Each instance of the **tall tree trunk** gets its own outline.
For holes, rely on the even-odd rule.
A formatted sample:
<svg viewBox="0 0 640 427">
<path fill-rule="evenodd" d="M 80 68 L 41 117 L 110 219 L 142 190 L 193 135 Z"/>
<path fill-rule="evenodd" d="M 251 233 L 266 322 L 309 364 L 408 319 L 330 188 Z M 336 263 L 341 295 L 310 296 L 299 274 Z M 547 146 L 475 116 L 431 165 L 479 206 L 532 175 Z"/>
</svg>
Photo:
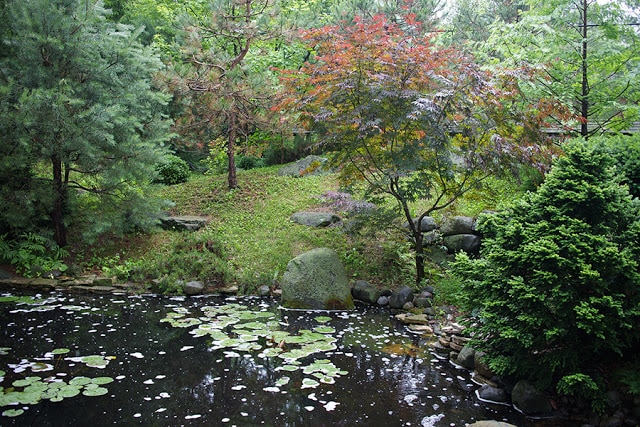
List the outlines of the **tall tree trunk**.
<svg viewBox="0 0 640 427">
<path fill-rule="evenodd" d="M 67 245 L 67 235 L 66 228 L 64 224 L 64 212 L 66 201 L 66 184 L 63 178 L 63 166 L 62 161 L 56 153 L 51 156 L 53 175 L 53 183 L 55 196 L 53 208 L 51 214 L 52 223 L 54 231 L 54 239 L 59 247 L 63 247 Z"/>
<path fill-rule="evenodd" d="M 580 104 L 582 120 L 580 135 L 587 138 L 589 135 L 588 123 L 589 111 L 589 96 L 588 67 L 587 58 L 588 60 L 588 43 L 587 39 L 588 25 L 588 15 L 587 11 L 588 5 L 588 0 L 583 0 L 582 5 L 582 39 L 581 66 L 582 70 Z"/>
<path fill-rule="evenodd" d="M 236 127 L 237 126 L 236 113 L 232 111 L 229 118 L 229 131 L 227 147 L 228 165 L 228 183 L 229 189 L 233 189 L 237 188 L 237 177 L 235 161 L 235 141 L 237 132 Z"/>
</svg>

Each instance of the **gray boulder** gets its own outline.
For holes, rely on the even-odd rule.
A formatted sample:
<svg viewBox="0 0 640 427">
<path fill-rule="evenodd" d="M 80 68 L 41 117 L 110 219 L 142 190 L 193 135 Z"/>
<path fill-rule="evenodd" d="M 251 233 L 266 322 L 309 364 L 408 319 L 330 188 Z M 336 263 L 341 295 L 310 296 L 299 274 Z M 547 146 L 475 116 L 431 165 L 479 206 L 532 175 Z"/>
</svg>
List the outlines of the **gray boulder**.
<svg viewBox="0 0 640 427">
<path fill-rule="evenodd" d="M 373 304 L 377 302 L 381 295 L 379 291 L 376 286 L 372 285 L 365 281 L 361 280 L 357 280 L 351 290 L 352 295 L 354 299 L 368 303 Z"/>
<path fill-rule="evenodd" d="M 473 218 L 465 216 L 454 216 L 448 219 L 441 225 L 440 231 L 444 237 L 445 236 L 460 234 L 475 234 L 475 221 Z"/>
<path fill-rule="evenodd" d="M 534 386 L 526 380 L 521 380 L 513 387 L 511 398 L 513 403 L 520 411 L 529 416 L 542 415 L 547 415 L 553 410 L 548 399 Z"/>
<path fill-rule="evenodd" d="M 504 389 L 485 384 L 479 389 L 476 392 L 477 397 L 481 400 L 486 402 L 502 404 L 508 404 L 508 396 Z"/>
<path fill-rule="evenodd" d="M 457 234 L 443 237 L 443 243 L 447 248 L 450 254 L 456 253 L 461 251 L 465 252 L 469 254 L 475 254 L 479 252 L 481 240 L 479 236 L 472 234 Z"/>
<path fill-rule="evenodd" d="M 485 354 L 482 352 L 476 352 L 474 362 L 474 371 L 479 375 L 484 378 L 491 379 L 496 375 L 488 365 L 485 359 Z"/>
<path fill-rule="evenodd" d="M 433 217 L 427 216 L 425 216 L 420 223 L 420 231 L 425 232 L 429 232 L 437 229 L 438 225 L 436 221 Z M 409 228 L 409 224 L 410 223 L 406 222 L 404 224 L 404 228 Z M 414 220 L 413 218 L 413 222 L 417 227 L 417 223 L 418 219 L 416 217 Z"/>
<path fill-rule="evenodd" d="M 5 270 L 0 268 L 0 279 L 8 279 L 12 278 L 12 274 L 9 272 Z"/>
<path fill-rule="evenodd" d="M 341 218 L 337 215 L 331 213 L 321 212 L 298 212 L 291 215 L 290 220 L 295 223 L 312 227 L 326 227 L 341 221 Z"/>
<path fill-rule="evenodd" d="M 324 166 L 328 159 L 320 156 L 311 155 L 297 161 L 286 165 L 279 169 L 278 174 L 280 176 L 300 177 L 307 175 L 314 175 L 326 173 L 326 170 Z"/>
<path fill-rule="evenodd" d="M 392 293 L 389 299 L 389 304 L 390 308 L 399 309 L 403 308 L 406 303 L 413 301 L 414 297 L 413 290 L 408 286 L 404 286 Z"/>
<path fill-rule="evenodd" d="M 199 281 L 190 281 L 182 284 L 182 290 L 185 295 L 199 295 L 203 293 L 205 288 L 203 283 Z"/>
<path fill-rule="evenodd" d="M 187 231 L 195 231 L 207 225 L 209 221 L 207 217 L 193 216 L 170 216 L 166 217 L 160 218 L 160 227 L 166 230 Z"/>
<path fill-rule="evenodd" d="M 459 353 L 455 362 L 459 365 L 465 368 L 470 369 L 474 369 L 475 361 L 475 350 L 471 347 L 465 344 Z"/>
<path fill-rule="evenodd" d="M 341 310 L 354 308 L 353 299 L 345 270 L 336 252 L 327 248 L 318 248 L 302 254 L 291 260 L 288 264 L 283 276 L 281 284 L 282 294 L 281 298 L 282 304 L 285 308 L 300 309 L 337 309 Z"/>
<path fill-rule="evenodd" d="M 387 296 L 380 296 L 376 302 L 376 304 L 382 307 L 387 306 L 389 303 L 389 297 Z"/>
</svg>

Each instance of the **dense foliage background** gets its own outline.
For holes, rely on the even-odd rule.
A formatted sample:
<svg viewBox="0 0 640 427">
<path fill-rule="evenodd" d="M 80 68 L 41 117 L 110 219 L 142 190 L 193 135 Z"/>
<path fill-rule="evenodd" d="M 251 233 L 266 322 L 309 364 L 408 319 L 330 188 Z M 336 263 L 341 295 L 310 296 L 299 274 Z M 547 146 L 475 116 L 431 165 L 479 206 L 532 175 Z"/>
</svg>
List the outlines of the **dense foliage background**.
<svg viewBox="0 0 640 427">
<path fill-rule="evenodd" d="M 639 11 L 636 1 L 381 0 L 376 2 L 355 0 L 0 0 L 0 260 L 25 275 L 97 271 L 169 292 L 179 291 L 178 282 L 199 277 L 213 286 L 237 284 L 245 293 L 276 282 L 288 259 L 307 249 L 326 244 L 337 249 L 351 275 L 389 287 L 435 285 L 442 303 L 456 303 L 471 313 L 492 365 L 499 373 L 532 378 L 558 392 L 596 398 L 604 386 L 603 366 L 624 361 L 622 380 L 631 392 L 640 393 L 634 351 L 638 350 L 638 209 L 640 140 L 637 136 L 640 58 Z M 477 215 L 485 209 L 500 211 L 480 222 L 486 240 L 478 259 L 459 258 L 454 274 L 426 258 L 424 233 L 416 224 L 425 216 Z M 296 209 L 337 210 L 355 224 L 347 230 L 304 230 L 290 226 L 287 217 Z M 297 179 L 276 176 L 276 166 L 310 154 L 329 156 L 334 174 Z M 189 236 L 156 230 L 159 218 L 166 213 L 203 214 L 213 219 L 205 229 Z"/>
</svg>

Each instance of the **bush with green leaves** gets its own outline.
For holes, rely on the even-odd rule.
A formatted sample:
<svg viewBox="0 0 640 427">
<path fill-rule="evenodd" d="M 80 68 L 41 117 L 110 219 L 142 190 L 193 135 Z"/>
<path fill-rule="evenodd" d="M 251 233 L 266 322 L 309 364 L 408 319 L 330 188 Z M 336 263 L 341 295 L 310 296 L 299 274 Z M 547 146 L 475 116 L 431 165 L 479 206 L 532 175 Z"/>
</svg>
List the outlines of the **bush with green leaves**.
<svg viewBox="0 0 640 427">
<path fill-rule="evenodd" d="M 189 166 L 186 161 L 175 155 L 166 155 L 163 162 L 155 167 L 158 174 L 157 182 L 168 185 L 173 185 L 186 182 L 189 176 L 190 170 Z"/>
<path fill-rule="evenodd" d="M 62 259 L 69 254 L 66 250 L 60 247 L 52 240 L 46 237 L 36 233 L 25 233 L 15 240 L 9 240 L 6 235 L 0 235 L 0 261 L 8 262 L 14 267 L 18 273 L 26 277 L 36 276 L 55 270 L 62 272 L 67 271 L 67 266 Z"/>
<path fill-rule="evenodd" d="M 598 141 L 607 148 L 615 160 L 618 171 L 623 177 L 623 182 L 629 186 L 629 190 L 632 196 L 636 197 L 640 197 L 640 133 L 628 136 L 621 135 L 605 138 L 599 138 Z"/>
<path fill-rule="evenodd" d="M 239 155 L 236 160 L 237 167 L 244 170 L 248 170 L 265 166 L 264 161 L 260 158 L 248 155 Z"/>
<path fill-rule="evenodd" d="M 453 271 L 461 278 L 466 296 L 466 309 L 476 315 L 472 328 L 477 348 L 486 352 L 489 365 L 500 375 L 532 380 L 542 387 L 556 386 L 559 392 L 586 397 L 594 401 L 602 388 L 600 374 L 602 367 L 630 356 L 640 345 L 640 267 L 640 213 L 638 200 L 631 198 L 626 187 L 621 185 L 611 157 L 600 144 L 574 141 L 566 146 L 565 155 L 556 160 L 549 174 L 536 192 L 530 193 L 501 213 L 482 216 L 477 229 L 484 235 L 480 259 L 472 259 L 461 253 L 453 265 Z"/>
</svg>

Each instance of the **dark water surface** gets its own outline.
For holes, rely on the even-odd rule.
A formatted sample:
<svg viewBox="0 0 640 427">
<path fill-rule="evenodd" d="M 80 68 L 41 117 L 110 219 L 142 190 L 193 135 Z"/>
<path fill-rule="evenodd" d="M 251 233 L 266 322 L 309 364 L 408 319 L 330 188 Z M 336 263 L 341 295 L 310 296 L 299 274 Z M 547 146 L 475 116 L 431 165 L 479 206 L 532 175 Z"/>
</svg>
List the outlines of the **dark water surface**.
<svg viewBox="0 0 640 427">
<path fill-rule="evenodd" d="M 490 419 L 506 421 L 520 426 L 533 424 L 511 408 L 479 402 L 474 395 L 475 386 L 466 371 L 457 369 L 426 351 L 426 340 L 410 333 L 385 310 L 362 307 L 353 312 L 303 312 L 281 311 L 276 301 L 253 298 L 174 298 L 155 296 L 84 296 L 59 293 L 43 294 L 37 304 L 16 301 L 0 303 L 0 348 L 0 370 L 6 372 L 1 385 L 6 396 L 15 380 L 38 376 L 46 383 L 53 381 L 69 382 L 76 377 L 112 377 L 114 382 L 101 386 L 109 390 L 103 396 L 89 397 L 81 394 L 58 401 L 43 399 L 36 403 L 1 406 L 0 412 L 12 409 L 24 409 L 24 413 L 16 417 L 0 416 L 0 425 L 41 426 L 101 426 L 105 425 L 190 426 L 464 426 L 475 421 Z M 281 330 L 294 334 L 319 326 L 318 316 L 323 316 L 322 325 L 334 329 L 335 349 L 314 354 L 299 360 L 302 365 L 325 358 L 342 371 L 333 384 L 320 383 L 314 387 L 302 380 L 311 376 L 299 371 L 283 372 L 284 360 L 255 350 L 242 351 L 219 347 L 210 336 L 197 337 L 190 333 L 194 327 L 175 327 L 160 321 L 170 313 L 188 310 L 193 316 L 202 316 L 201 308 L 229 304 L 272 313 Z M 102 355 L 108 363 L 104 368 L 89 367 L 76 357 Z M 70 350 L 66 355 L 51 355 L 52 350 L 62 348 Z M 256 342 L 263 347 L 280 345 L 264 340 Z M 279 382 L 284 375 L 290 379 L 286 384 Z"/>
</svg>

